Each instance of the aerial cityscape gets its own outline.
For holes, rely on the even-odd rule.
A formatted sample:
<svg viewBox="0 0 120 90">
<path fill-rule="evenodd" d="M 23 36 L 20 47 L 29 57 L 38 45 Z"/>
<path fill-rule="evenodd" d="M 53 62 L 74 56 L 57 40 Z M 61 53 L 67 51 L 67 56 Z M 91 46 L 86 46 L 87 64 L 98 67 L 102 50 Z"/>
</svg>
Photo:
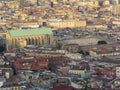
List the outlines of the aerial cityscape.
<svg viewBox="0 0 120 90">
<path fill-rule="evenodd" d="M 0 90 L 120 90 L 120 0 L 0 0 Z"/>
</svg>

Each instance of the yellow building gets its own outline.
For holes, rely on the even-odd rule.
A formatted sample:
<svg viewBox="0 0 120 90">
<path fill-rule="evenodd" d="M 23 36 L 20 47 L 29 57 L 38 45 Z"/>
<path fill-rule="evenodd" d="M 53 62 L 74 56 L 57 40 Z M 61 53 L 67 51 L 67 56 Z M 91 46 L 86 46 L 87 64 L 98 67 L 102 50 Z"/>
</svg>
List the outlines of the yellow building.
<svg viewBox="0 0 120 90">
<path fill-rule="evenodd" d="M 51 57 L 59 57 L 61 55 L 57 53 L 41 53 L 29 52 L 30 53 L 26 53 L 25 52 L 26 56 L 35 57 L 33 56 L 40 57 L 45 57 L 43 58 L 48 57 L 46 58 Z"/>
<path fill-rule="evenodd" d="M 19 39 L 17 43 L 19 44 L 17 46 L 20 48 L 26 47 L 27 45 L 27 44 L 26 40 L 22 39 L 20 41 Z"/>
<path fill-rule="evenodd" d="M 99 0 L 76 0 L 76 4 L 82 6 L 86 6 L 91 8 L 95 7 L 99 7 Z"/>
<path fill-rule="evenodd" d="M 91 0 L 87 2 L 87 4 L 88 6 L 97 7 L 99 6 L 99 1 L 97 0 Z"/>
<path fill-rule="evenodd" d="M 112 6 L 112 13 L 116 15 L 120 15 L 120 5 L 116 5 Z"/>
<path fill-rule="evenodd" d="M 85 27 L 86 25 L 86 21 L 81 20 L 83 21 L 70 20 L 63 20 L 59 21 L 55 20 L 57 21 L 48 21 L 48 25 L 52 27 L 59 28 L 64 28 L 68 27 L 72 28 L 77 27 Z"/>
<path fill-rule="evenodd" d="M 56 41 L 54 37 L 51 29 L 49 28 L 42 27 L 42 28 L 33 29 L 19 30 L 9 30 L 6 34 L 6 42 L 7 46 L 6 44 L 7 47 L 5 48 L 10 49 L 17 48 L 26 46 L 27 45 L 46 45 L 46 44 L 51 46 L 54 47 L 56 46 Z M 22 40 L 24 42 L 18 42 Z"/>
<path fill-rule="evenodd" d="M 76 21 L 75 23 L 75 27 L 82 27 L 86 26 L 86 21 Z"/>
</svg>

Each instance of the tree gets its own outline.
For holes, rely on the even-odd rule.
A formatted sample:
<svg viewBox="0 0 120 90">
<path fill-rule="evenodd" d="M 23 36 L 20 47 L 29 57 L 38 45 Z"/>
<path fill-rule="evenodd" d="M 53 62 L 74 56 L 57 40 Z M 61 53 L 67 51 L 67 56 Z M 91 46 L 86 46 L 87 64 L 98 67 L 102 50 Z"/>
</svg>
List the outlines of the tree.
<svg viewBox="0 0 120 90">
<path fill-rule="evenodd" d="M 0 46 L 0 52 L 2 52 L 6 49 L 5 48 L 4 46 Z"/>
<path fill-rule="evenodd" d="M 80 53 L 84 55 L 85 54 L 83 50 L 79 50 L 78 53 Z"/>
<path fill-rule="evenodd" d="M 89 55 L 89 52 L 87 51 L 86 50 L 85 55 Z"/>
</svg>

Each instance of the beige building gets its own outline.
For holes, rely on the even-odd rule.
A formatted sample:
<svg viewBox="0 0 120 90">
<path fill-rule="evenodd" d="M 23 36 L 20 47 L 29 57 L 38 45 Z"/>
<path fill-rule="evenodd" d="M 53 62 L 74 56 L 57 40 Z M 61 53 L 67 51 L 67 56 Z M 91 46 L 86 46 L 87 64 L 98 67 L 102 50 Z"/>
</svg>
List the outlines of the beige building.
<svg viewBox="0 0 120 90">
<path fill-rule="evenodd" d="M 90 54 L 92 57 L 96 57 L 109 56 L 119 56 L 120 55 L 120 51 L 118 50 L 109 50 L 105 48 L 93 48 L 90 50 Z"/>
<path fill-rule="evenodd" d="M 68 27 L 72 28 L 77 27 L 85 27 L 86 25 L 86 21 L 82 20 L 83 21 L 71 20 L 58 20 L 60 21 L 54 20 L 56 21 L 48 21 L 48 26 L 54 27 L 57 28 L 64 28 Z"/>
<path fill-rule="evenodd" d="M 16 45 L 20 48 L 22 48 L 27 46 L 27 41 L 25 39 L 21 39 L 17 41 L 18 45 Z"/>
<path fill-rule="evenodd" d="M 62 47 L 63 49 L 68 51 L 74 53 L 78 52 L 79 48 L 79 45 L 77 44 L 67 44 Z"/>
<path fill-rule="evenodd" d="M 75 0 L 77 1 L 77 5 L 84 6 L 86 6 L 90 8 L 97 7 L 99 7 L 99 0 Z"/>
<path fill-rule="evenodd" d="M 78 44 L 80 46 L 95 45 L 97 45 L 97 44 L 100 39 L 99 39 L 95 37 L 88 37 L 90 38 L 85 38 L 75 39 L 63 40 L 59 42 L 65 45 L 74 44 Z M 71 46 L 70 48 L 72 49 Z"/>
<path fill-rule="evenodd" d="M 91 31 L 95 29 L 100 30 L 107 30 L 107 25 L 99 24 L 89 24 L 85 27 L 90 31 L 91 29 Z"/>
<path fill-rule="evenodd" d="M 120 5 L 116 5 L 112 6 L 112 13 L 116 15 L 120 15 Z"/>
<path fill-rule="evenodd" d="M 56 41 L 54 37 L 51 29 L 49 28 L 41 27 L 43 28 L 33 29 L 19 30 L 9 30 L 6 34 L 6 43 L 7 49 L 17 48 L 21 47 L 25 47 L 27 45 L 41 45 L 41 46 L 45 45 L 49 45 L 53 47 L 57 46 L 56 45 Z"/>
</svg>

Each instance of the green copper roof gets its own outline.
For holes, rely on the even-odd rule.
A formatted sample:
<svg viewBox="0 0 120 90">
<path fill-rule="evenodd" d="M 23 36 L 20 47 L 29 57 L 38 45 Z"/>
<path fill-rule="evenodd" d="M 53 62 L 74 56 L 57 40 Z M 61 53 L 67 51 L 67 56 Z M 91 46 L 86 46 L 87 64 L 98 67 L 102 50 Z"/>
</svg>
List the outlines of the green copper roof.
<svg viewBox="0 0 120 90">
<path fill-rule="evenodd" d="M 29 29 L 17 30 L 11 30 L 9 31 L 11 36 L 13 37 L 20 36 L 27 36 L 38 35 L 49 34 L 53 34 L 51 28 L 42 27 L 42 28 L 33 29 Z"/>
</svg>

